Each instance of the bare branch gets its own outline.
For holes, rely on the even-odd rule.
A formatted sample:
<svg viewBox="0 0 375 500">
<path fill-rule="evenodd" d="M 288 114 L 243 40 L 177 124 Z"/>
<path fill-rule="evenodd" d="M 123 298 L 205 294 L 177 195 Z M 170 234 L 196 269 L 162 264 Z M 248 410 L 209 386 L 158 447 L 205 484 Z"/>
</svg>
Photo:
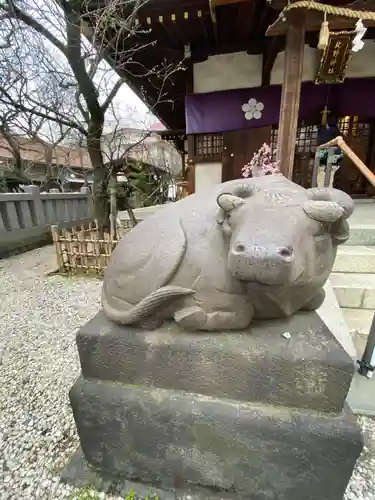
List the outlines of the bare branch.
<svg viewBox="0 0 375 500">
<path fill-rule="evenodd" d="M 106 99 L 102 105 L 102 109 L 104 113 L 106 112 L 109 106 L 113 101 L 113 100 L 120 89 L 124 83 L 125 83 L 123 79 L 118 79 L 112 89 L 109 93 Z"/>
<path fill-rule="evenodd" d="M 58 116 L 54 116 L 51 114 L 47 114 L 47 110 L 54 114 L 56 112 L 47 106 L 45 108 L 46 112 L 42 112 L 34 108 L 30 108 L 22 104 L 15 101 L 5 92 L 0 87 L 0 103 L 12 105 L 16 110 L 21 111 L 25 113 L 34 115 L 44 119 L 52 121 L 56 123 L 61 123 L 69 127 L 76 129 L 85 135 L 87 134 L 86 130 L 75 122 L 63 118 Z M 4 99 L 1 94 L 7 94 L 7 99 Z"/>
<path fill-rule="evenodd" d="M 64 44 L 59 40 L 47 29 L 42 25 L 35 19 L 23 11 L 22 9 L 18 8 L 13 0 L 5 0 L 5 2 L 0 4 L 0 9 L 7 11 L 9 16 L 11 16 L 21 21 L 42 35 L 51 43 L 57 48 L 64 54 L 66 53 L 66 48 Z"/>
<path fill-rule="evenodd" d="M 154 103 L 167 102 L 170 98 L 168 92 L 184 65 L 179 51 L 166 54 L 166 58 L 161 64 L 153 65 L 147 53 L 155 43 L 152 30 L 143 28 L 138 22 L 139 10 L 150 0 L 115 0 L 103 3 L 93 12 L 91 2 L 82 18 L 90 19 L 91 29 L 81 19 L 86 4 L 67 0 L 34 1 L 31 7 L 22 0 L 0 0 L 0 14 L 3 18 L 0 27 L 0 124 L 5 123 L 14 139 L 13 131 L 21 131 L 35 141 L 36 149 L 44 154 L 45 162 L 52 167 L 57 148 L 69 140 L 71 144 L 83 143 L 89 154 L 94 173 L 94 191 L 95 207 L 100 223 L 105 225 L 108 208 L 107 200 L 108 182 L 114 168 L 114 160 L 125 163 L 129 157 L 151 160 L 152 141 L 148 141 L 150 133 L 147 129 L 129 140 L 120 124 L 130 120 L 121 113 L 119 93 L 128 76 L 146 79 L 151 82 Z M 156 187 L 150 176 L 150 192 L 153 198 Z M 109 135 L 102 133 L 110 126 L 111 131 Z M 64 170 L 69 171 L 68 164 Z"/>
</svg>

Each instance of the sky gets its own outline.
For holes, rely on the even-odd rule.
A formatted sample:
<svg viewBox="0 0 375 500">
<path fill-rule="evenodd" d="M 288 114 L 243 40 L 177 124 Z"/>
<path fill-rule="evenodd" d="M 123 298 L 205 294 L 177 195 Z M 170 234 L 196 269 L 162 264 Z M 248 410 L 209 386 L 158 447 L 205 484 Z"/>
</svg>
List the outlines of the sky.
<svg viewBox="0 0 375 500">
<path fill-rule="evenodd" d="M 110 108 L 106 114 L 105 133 L 109 132 L 115 127 L 119 127 L 149 128 L 151 124 L 158 122 L 158 120 L 141 100 L 131 89 L 125 82 L 114 99 L 112 108 L 115 112 L 116 118 L 114 118 Z M 58 4 L 55 0 L 27 0 L 23 3 L 23 7 L 55 36 L 65 43 L 65 24 L 63 23 L 61 10 Z M 100 101 L 104 101 L 108 92 L 119 78 L 116 72 L 112 70 L 109 64 L 103 60 L 100 64 L 95 78 L 99 91 Z M 62 68 L 66 67 L 67 62 L 61 52 L 49 42 L 44 40 L 49 52 L 57 62 L 57 66 Z M 84 37 L 84 43 L 91 50 L 91 43 Z"/>
</svg>

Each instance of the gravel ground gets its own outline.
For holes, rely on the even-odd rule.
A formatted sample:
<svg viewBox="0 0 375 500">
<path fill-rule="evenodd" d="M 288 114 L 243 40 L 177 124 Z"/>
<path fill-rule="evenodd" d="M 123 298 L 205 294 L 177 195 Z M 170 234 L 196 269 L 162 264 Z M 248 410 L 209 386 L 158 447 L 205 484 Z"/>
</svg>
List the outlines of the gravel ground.
<svg viewBox="0 0 375 500">
<path fill-rule="evenodd" d="M 58 276 L 46 276 L 47 271 L 53 269 L 54 255 L 52 247 L 45 247 L 0 261 L 0 494 L 1 500 L 29 500 L 33 499 L 50 500 L 88 498 L 79 491 L 60 483 L 60 472 L 77 447 L 78 442 L 68 400 L 68 392 L 79 371 L 79 365 L 75 344 L 75 331 L 98 311 L 101 281 L 93 279 L 71 279 Z M 366 446 L 354 472 L 344 500 L 375 500 L 375 421 L 364 417 L 361 421 L 366 437 Z M 92 498 L 111 498 L 101 494 Z"/>
</svg>

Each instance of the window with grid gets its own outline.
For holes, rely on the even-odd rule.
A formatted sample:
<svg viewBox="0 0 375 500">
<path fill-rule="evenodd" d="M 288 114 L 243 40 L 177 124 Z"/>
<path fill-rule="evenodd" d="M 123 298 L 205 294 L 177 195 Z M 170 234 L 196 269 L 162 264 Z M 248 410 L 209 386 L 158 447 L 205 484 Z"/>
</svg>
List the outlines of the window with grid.
<svg viewBox="0 0 375 500">
<path fill-rule="evenodd" d="M 223 138 L 222 134 L 199 134 L 194 136 L 194 155 L 196 160 L 205 161 L 210 161 L 221 160 L 223 151 Z"/>
<path fill-rule="evenodd" d="M 317 143 L 318 131 L 319 127 L 316 125 L 308 125 L 306 126 L 302 126 L 297 129 L 296 152 L 302 154 L 307 154 L 315 152 L 316 147 Z"/>
<path fill-rule="evenodd" d="M 353 122 L 354 128 L 352 125 L 352 117 L 348 116 L 339 119 L 338 123 L 338 127 L 343 136 L 347 136 L 351 130 L 351 128 L 355 135 L 355 131 L 358 121 L 356 120 L 354 124 Z M 358 120 L 358 117 L 353 117 L 357 118 Z"/>
<path fill-rule="evenodd" d="M 302 126 L 297 129 L 296 148 L 296 152 L 302 154 L 308 154 L 314 152 L 316 147 L 317 142 L 318 130 L 320 128 L 316 125 L 308 125 L 306 126 Z M 270 144 L 274 159 L 276 156 L 278 136 L 278 129 L 275 125 L 271 131 L 271 135 Z"/>
<path fill-rule="evenodd" d="M 344 137 L 349 135 L 353 137 L 368 137 L 370 134 L 370 124 L 367 122 L 363 122 L 359 121 L 359 116 L 346 116 L 339 119 L 338 126 L 341 132 Z"/>
<path fill-rule="evenodd" d="M 357 127 L 356 135 L 362 137 L 369 137 L 370 135 L 371 130 L 370 129 L 370 123 L 366 122 L 358 122 Z"/>
<path fill-rule="evenodd" d="M 319 126 L 317 125 L 306 125 L 302 124 L 297 130 L 296 145 L 296 159 L 293 174 L 293 181 L 308 188 L 311 184 L 314 162 L 314 153 L 316 148 Z M 272 126 L 270 144 L 272 151 L 274 160 L 276 159 L 278 135 L 278 130 L 277 126 Z"/>
</svg>

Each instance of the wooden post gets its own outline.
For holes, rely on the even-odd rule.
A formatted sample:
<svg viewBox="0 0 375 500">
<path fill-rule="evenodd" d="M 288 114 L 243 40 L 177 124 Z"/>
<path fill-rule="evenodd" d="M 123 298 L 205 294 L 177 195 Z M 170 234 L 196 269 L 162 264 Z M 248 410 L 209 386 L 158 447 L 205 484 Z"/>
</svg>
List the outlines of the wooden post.
<svg viewBox="0 0 375 500">
<path fill-rule="evenodd" d="M 60 234 L 58 225 L 53 225 L 51 226 L 51 230 L 53 241 L 55 246 L 57 261 L 58 270 L 61 271 L 65 270 L 64 262 L 62 254 L 62 249 L 60 243 L 60 239 L 59 241 Z"/>
<path fill-rule="evenodd" d="M 117 197 L 116 188 L 112 187 L 109 188 L 110 194 L 110 231 L 111 239 L 116 239 L 117 231 Z"/>
<path fill-rule="evenodd" d="M 286 37 L 285 59 L 284 66 L 284 76 L 281 100 L 279 124 L 277 158 L 280 162 L 280 171 L 288 178 L 292 180 L 295 151 L 297 128 L 299 111 L 303 64 L 305 36 L 305 19 L 303 13 L 295 13 L 288 15 L 288 27 Z"/>
</svg>

